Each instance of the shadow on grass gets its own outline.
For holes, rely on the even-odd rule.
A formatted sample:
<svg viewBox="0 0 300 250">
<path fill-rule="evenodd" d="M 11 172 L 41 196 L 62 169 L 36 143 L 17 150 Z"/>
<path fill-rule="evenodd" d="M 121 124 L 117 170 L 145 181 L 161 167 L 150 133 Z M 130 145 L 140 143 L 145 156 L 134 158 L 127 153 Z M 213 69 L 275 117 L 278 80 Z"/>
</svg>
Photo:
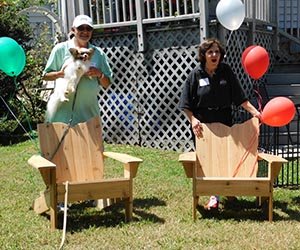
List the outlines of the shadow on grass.
<svg viewBox="0 0 300 250">
<path fill-rule="evenodd" d="M 292 202 L 299 206 L 300 204 L 300 197 L 295 197 L 292 199 L 294 201 Z"/>
<path fill-rule="evenodd" d="M 120 226 L 124 225 L 125 221 L 125 214 L 124 203 L 120 202 L 107 207 L 100 211 L 93 207 L 91 202 L 84 202 L 82 203 L 72 204 L 68 210 L 67 217 L 67 232 L 76 232 L 93 227 L 113 227 Z M 151 207 L 162 206 L 166 206 L 165 202 L 155 197 L 144 199 L 134 199 L 133 204 L 133 217 L 132 222 L 139 221 L 146 221 L 152 223 L 164 223 L 165 220 L 152 213 L 148 211 Z M 63 228 L 63 214 L 61 211 L 58 215 L 58 228 L 61 229 Z M 49 219 L 49 215 L 45 215 L 48 219 Z"/>
<path fill-rule="evenodd" d="M 239 221 L 253 220 L 256 221 L 264 221 L 268 220 L 267 212 L 268 208 L 267 202 L 263 203 L 261 207 L 257 206 L 256 201 L 251 201 L 243 199 L 239 199 L 233 202 L 226 202 L 222 205 L 218 211 L 208 211 L 203 208 L 200 204 L 197 209 L 200 214 L 200 218 L 210 218 L 222 220 L 227 219 Z M 280 201 L 274 201 L 273 205 L 273 220 L 276 221 L 282 220 L 283 221 L 290 221 L 288 220 L 300 221 L 300 212 L 292 209 L 288 208 L 288 203 Z M 274 209 L 279 209 L 286 215 L 282 215 L 274 211 Z"/>
<path fill-rule="evenodd" d="M 281 211 L 288 215 L 288 218 L 283 218 L 283 220 L 291 220 L 300 221 L 300 214 L 299 210 L 295 210 L 290 208 L 293 207 L 299 207 L 300 203 L 300 197 L 297 197 L 292 199 L 292 204 L 290 204 L 287 202 L 280 202 L 276 201 L 274 202 L 274 206 L 281 209 Z"/>
</svg>

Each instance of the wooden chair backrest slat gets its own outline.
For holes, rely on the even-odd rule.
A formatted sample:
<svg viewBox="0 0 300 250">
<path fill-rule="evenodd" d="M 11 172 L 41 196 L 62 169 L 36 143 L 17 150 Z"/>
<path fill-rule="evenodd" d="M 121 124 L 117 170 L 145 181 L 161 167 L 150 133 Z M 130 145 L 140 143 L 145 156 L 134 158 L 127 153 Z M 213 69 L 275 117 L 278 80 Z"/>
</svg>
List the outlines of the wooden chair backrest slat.
<svg viewBox="0 0 300 250">
<path fill-rule="evenodd" d="M 241 124 L 236 124 L 231 127 L 219 123 L 203 124 L 203 137 L 196 140 L 196 152 L 199 164 L 197 168 L 196 176 L 217 177 L 256 177 L 258 165 L 257 160 L 257 155 L 259 128 L 259 122 L 257 118 L 253 118 Z"/>
<path fill-rule="evenodd" d="M 38 125 L 38 131 L 40 143 L 40 146 L 43 156 L 53 162 L 57 165 L 56 176 L 57 174 L 57 183 L 61 183 L 65 181 L 93 181 L 103 179 L 103 170 L 104 166 L 103 157 L 102 130 L 100 117 L 95 117 L 86 122 L 78 124 L 76 126 L 68 128 L 67 124 L 61 123 L 46 123 Z M 61 143 L 60 142 L 63 137 L 64 137 Z M 59 144 L 60 145 L 58 149 L 57 148 Z"/>
</svg>

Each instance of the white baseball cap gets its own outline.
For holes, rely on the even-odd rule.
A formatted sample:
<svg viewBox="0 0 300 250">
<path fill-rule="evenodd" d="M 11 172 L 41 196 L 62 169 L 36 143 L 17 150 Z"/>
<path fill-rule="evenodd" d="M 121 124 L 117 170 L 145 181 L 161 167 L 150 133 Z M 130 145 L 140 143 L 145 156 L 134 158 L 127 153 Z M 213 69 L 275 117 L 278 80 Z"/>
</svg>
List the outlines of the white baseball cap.
<svg viewBox="0 0 300 250">
<path fill-rule="evenodd" d="M 77 16 L 76 16 L 73 22 L 73 27 L 77 28 L 78 27 L 82 25 L 87 25 L 93 28 L 93 22 L 91 18 L 89 16 L 85 15 L 79 15 Z"/>
</svg>

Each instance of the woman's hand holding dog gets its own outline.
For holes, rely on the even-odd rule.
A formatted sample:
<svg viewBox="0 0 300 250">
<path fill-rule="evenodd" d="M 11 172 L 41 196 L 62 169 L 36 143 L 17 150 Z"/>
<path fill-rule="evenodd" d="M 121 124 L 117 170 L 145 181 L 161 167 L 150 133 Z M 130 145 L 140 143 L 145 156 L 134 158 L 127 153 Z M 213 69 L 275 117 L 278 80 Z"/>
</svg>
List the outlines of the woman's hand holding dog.
<svg viewBox="0 0 300 250">
<path fill-rule="evenodd" d="M 53 81 L 59 78 L 63 78 L 64 76 L 64 70 L 62 69 L 63 70 L 50 72 L 46 73 L 43 77 L 43 80 L 49 81 Z"/>
<path fill-rule="evenodd" d="M 90 69 L 86 72 L 86 76 L 91 77 L 97 77 L 98 79 L 99 84 L 101 84 L 105 89 L 110 85 L 110 81 L 109 78 L 106 77 L 98 68 L 94 67 L 90 67 Z"/>
<path fill-rule="evenodd" d="M 86 76 L 91 77 L 98 77 L 98 78 L 102 76 L 103 74 L 98 68 L 94 67 L 90 67 L 88 71 L 86 72 Z"/>
</svg>

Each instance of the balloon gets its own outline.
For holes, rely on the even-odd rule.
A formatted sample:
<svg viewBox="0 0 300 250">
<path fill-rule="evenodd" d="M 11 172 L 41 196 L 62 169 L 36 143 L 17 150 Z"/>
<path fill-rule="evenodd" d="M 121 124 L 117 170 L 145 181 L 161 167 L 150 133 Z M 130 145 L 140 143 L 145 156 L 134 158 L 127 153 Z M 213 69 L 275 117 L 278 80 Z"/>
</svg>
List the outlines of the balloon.
<svg viewBox="0 0 300 250">
<path fill-rule="evenodd" d="M 256 45 L 252 45 L 248 47 L 247 47 L 242 54 L 242 61 L 241 59 L 242 65 L 243 67 L 247 74 L 248 74 L 248 73 L 245 67 L 244 62 L 246 57 L 252 48 L 253 49 L 255 46 L 256 48 Z"/>
<path fill-rule="evenodd" d="M 273 127 L 279 127 L 287 125 L 290 121 L 294 118 L 296 110 L 294 103 L 289 99 L 285 97 L 276 97 L 272 99 L 271 99 L 265 106 L 262 112 L 261 119 L 262 123 L 266 124 Z"/>
<path fill-rule="evenodd" d="M 23 49 L 14 39 L 7 37 L 1 37 L 0 40 L 0 70 L 1 70 L 5 73 L 10 76 L 18 76 L 23 70 L 26 62 L 26 58 L 25 53 Z"/>
<path fill-rule="evenodd" d="M 242 24 L 245 17 L 245 7 L 243 3 L 239 0 L 222 0 L 217 4 L 216 11 L 216 15 L 220 23 L 226 28 L 233 31 L 233 30 L 237 30 L 241 25 Z"/>
<path fill-rule="evenodd" d="M 257 80 L 258 79 L 265 74 L 269 66 L 269 57 L 268 53 L 263 47 L 259 46 L 250 46 L 243 52 L 242 57 L 242 64 L 247 74 L 249 74 L 252 78 Z"/>
</svg>

